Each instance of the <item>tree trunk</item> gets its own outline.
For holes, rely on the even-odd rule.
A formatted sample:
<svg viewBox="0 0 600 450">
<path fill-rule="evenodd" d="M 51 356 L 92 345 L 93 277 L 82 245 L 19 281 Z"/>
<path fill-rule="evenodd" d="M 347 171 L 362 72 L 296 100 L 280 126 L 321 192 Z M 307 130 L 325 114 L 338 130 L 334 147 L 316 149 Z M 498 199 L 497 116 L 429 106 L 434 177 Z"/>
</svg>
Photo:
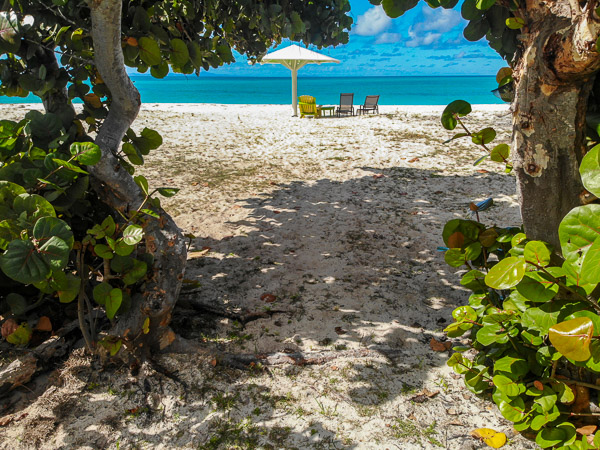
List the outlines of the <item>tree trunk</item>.
<svg viewBox="0 0 600 450">
<path fill-rule="evenodd" d="M 594 50 L 599 30 L 597 17 L 590 2 L 581 11 L 577 2 L 570 3 L 563 0 L 558 2 L 528 2 L 526 11 L 520 11 L 527 24 L 521 36 L 522 46 L 514 69 L 515 89 L 513 128 L 513 146 L 515 170 L 523 224 L 528 238 L 547 241 L 559 249 L 558 227 L 563 217 L 574 207 L 580 204 L 580 195 L 583 189 L 578 171 L 581 159 L 585 153 L 585 120 L 588 98 L 597 72 L 600 67 L 600 54 Z"/>
<path fill-rule="evenodd" d="M 121 24 L 122 0 L 95 0 L 89 2 L 92 21 L 92 36 L 94 44 L 96 66 L 112 96 L 109 113 L 98 132 L 96 142 L 102 150 L 102 160 L 96 165 L 89 167 L 94 189 L 109 206 L 126 214 L 137 210 L 145 200 L 145 196 L 129 174 L 123 169 L 115 155 L 123 137 L 138 113 L 141 104 L 139 93 L 129 78 L 125 69 L 121 44 Z M 152 351 L 166 347 L 174 340 L 174 334 L 168 326 L 171 319 L 171 312 L 178 297 L 185 268 L 187 252 L 183 236 L 171 217 L 160 208 L 154 208 L 161 219 L 148 218 L 143 224 L 146 250 L 154 255 L 154 267 L 148 270 L 148 278 L 141 296 L 133 296 L 130 311 L 118 320 L 111 334 L 123 338 L 126 346 L 140 357 L 145 357 Z M 147 335 L 141 332 L 144 321 L 150 317 L 150 331 Z"/>
</svg>

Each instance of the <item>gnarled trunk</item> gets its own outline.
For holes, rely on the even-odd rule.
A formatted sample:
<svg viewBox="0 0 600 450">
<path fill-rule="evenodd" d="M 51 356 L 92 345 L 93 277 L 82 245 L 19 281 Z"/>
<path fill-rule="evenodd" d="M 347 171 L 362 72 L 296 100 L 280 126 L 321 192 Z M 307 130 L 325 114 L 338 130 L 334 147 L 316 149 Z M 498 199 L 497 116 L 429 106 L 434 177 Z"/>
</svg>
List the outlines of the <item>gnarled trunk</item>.
<svg viewBox="0 0 600 450">
<path fill-rule="evenodd" d="M 139 93 L 126 73 L 121 45 L 121 24 L 122 0 L 95 0 L 89 2 L 91 13 L 96 66 L 112 96 L 109 113 L 98 132 L 96 142 L 102 150 L 102 160 L 96 165 L 89 167 L 93 179 L 93 188 L 109 206 L 126 214 L 137 210 L 145 199 L 144 194 L 114 156 L 126 132 L 137 115 L 141 104 Z M 183 236 L 171 217 L 162 210 L 154 207 L 161 219 L 150 218 L 143 224 L 146 248 L 154 257 L 154 266 L 149 272 L 142 296 L 133 296 L 131 310 L 118 321 L 111 333 L 124 338 L 130 349 L 134 349 L 139 356 L 146 356 L 150 351 L 164 348 L 175 338 L 168 326 L 173 308 L 178 296 L 185 268 L 187 252 Z M 141 331 L 146 317 L 150 317 L 150 332 L 144 335 Z"/>
<path fill-rule="evenodd" d="M 578 172 L 580 162 L 585 152 L 585 119 L 588 98 L 596 73 L 600 67 L 600 54 L 594 50 L 600 27 L 591 1 L 583 10 L 579 10 L 579 3 L 563 1 L 554 2 L 527 2 L 526 10 L 521 12 L 527 24 L 521 36 L 522 52 L 518 56 L 518 62 L 514 70 L 515 86 L 513 129 L 513 142 L 515 169 L 522 217 L 526 233 L 530 239 L 540 239 L 550 242 L 559 250 L 558 227 L 563 217 L 574 207 L 580 204 L 580 195 L 583 189 Z"/>
</svg>

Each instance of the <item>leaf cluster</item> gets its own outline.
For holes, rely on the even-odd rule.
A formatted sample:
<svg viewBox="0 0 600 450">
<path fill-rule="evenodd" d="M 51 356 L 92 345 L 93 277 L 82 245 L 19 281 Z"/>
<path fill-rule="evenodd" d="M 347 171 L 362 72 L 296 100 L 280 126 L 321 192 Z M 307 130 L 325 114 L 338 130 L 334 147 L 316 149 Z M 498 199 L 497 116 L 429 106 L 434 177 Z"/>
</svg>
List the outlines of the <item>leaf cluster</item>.
<svg viewBox="0 0 600 450">
<path fill-rule="evenodd" d="M 521 229 L 491 227 L 474 220 L 453 219 L 444 226 L 443 237 L 447 249 L 444 259 L 453 267 L 467 267 L 468 271 L 462 276 L 461 285 L 472 291 L 468 304 L 453 311 L 454 322 L 445 329 L 449 337 L 459 337 L 469 332 L 471 339 L 470 347 L 458 348 L 447 363 L 463 376 L 466 385 L 473 393 L 490 395 L 504 417 L 513 422 L 518 431 L 534 436 L 537 444 L 544 448 L 600 448 L 600 436 L 579 438 L 574 424 L 586 406 L 578 397 L 581 388 L 588 389 L 588 379 L 600 371 L 600 311 L 597 288 L 600 282 L 600 205 L 591 204 L 574 208 L 559 225 L 560 255 L 545 242 L 528 239 Z M 595 195 L 600 195 L 600 145 L 588 151 L 581 164 L 580 171 L 584 186 Z M 454 128 L 470 110 L 468 103 L 459 101 L 449 105 L 441 118 L 447 129 Z M 485 146 L 485 133 L 471 133 L 474 142 Z M 462 352 L 471 348 L 478 352 L 473 359 L 467 358 Z"/>
</svg>

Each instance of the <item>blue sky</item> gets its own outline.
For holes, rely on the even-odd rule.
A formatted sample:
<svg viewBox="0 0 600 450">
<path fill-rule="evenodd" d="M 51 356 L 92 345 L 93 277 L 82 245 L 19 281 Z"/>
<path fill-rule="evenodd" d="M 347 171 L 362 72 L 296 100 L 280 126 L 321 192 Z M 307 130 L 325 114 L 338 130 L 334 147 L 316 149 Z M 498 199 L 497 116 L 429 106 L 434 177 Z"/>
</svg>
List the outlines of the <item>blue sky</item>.
<svg viewBox="0 0 600 450">
<path fill-rule="evenodd" d="M 380 6 L 373 6 L 366 0 L 350 0 L 352 9 L 350 14 L 354 20 L 348 44 L 320 49 L 320 52 L 340 60 L 341 64 L 307 65 L 299 71 L 299 76 L 413 76 L 436 75 L 495 75 L 498 69 L 507 65 L 488 45 L 485 38 L 475 43 L 465 40 L 461 32 L 467 23 L 460 15 L 460 3 L 452 10 L 432 9 L 424 2 L 420 2 L 416 7 L 397 19 L 388 18 Z M 289 70 L 279 65 L 248 65 L 245 57 L 236 53 L 236 63 L 209 71 L 208 75 L 253 76 L 289 76 Z M 289 45 L 289 41 L 281 44 L 278 49 Z"/>
</svg>

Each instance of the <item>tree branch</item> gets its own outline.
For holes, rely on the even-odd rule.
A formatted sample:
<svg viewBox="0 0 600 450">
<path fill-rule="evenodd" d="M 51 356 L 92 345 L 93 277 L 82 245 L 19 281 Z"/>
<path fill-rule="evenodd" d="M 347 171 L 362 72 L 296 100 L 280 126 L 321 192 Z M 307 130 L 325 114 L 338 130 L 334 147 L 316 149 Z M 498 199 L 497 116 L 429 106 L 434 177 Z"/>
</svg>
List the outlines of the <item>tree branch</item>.
<svg viewBox="0 0 600 450">
<path fill-rule="evenodd" d="M 102 160 L 97 164 L 88 168 L 93 177 L 92 186 L 102 200 L 114 209 L 122 213 L 136 210 L 144 203 L 146 196 L 120 164 L 115 155 L 126 132 L 137 115 L 141 104 L 140 96 L 126 72 L 121 45 L 121 24 L 122 0 L 91 0 L 89 4 L 92 18 L 92 36 L 95 52 L 95 64 L 112 96 L 108 115 L 98 132 L 95 142 L 102 150 Z M 149 268 L 142 295 L 134 295 L 130 312 L 120 318 L 110 334 L 129 337 L 133 342 L 129 342 L 128 348 L 134 349 L 139 356 L 145 357 L 153 349 L 162 348 L 172 342 L 174 335 L 168 327 L 170 315 L 178 296 L 185 268 L 187 252 L 184 238 L 172 218 L 161 209 L 154 207 L 160 218 L 149 218 L 143 223 L 146 251 L 154 255 L 154 268 Z M 150 334 L 141 333 L 144 321 L 150 317 Z"/>
</svg>

